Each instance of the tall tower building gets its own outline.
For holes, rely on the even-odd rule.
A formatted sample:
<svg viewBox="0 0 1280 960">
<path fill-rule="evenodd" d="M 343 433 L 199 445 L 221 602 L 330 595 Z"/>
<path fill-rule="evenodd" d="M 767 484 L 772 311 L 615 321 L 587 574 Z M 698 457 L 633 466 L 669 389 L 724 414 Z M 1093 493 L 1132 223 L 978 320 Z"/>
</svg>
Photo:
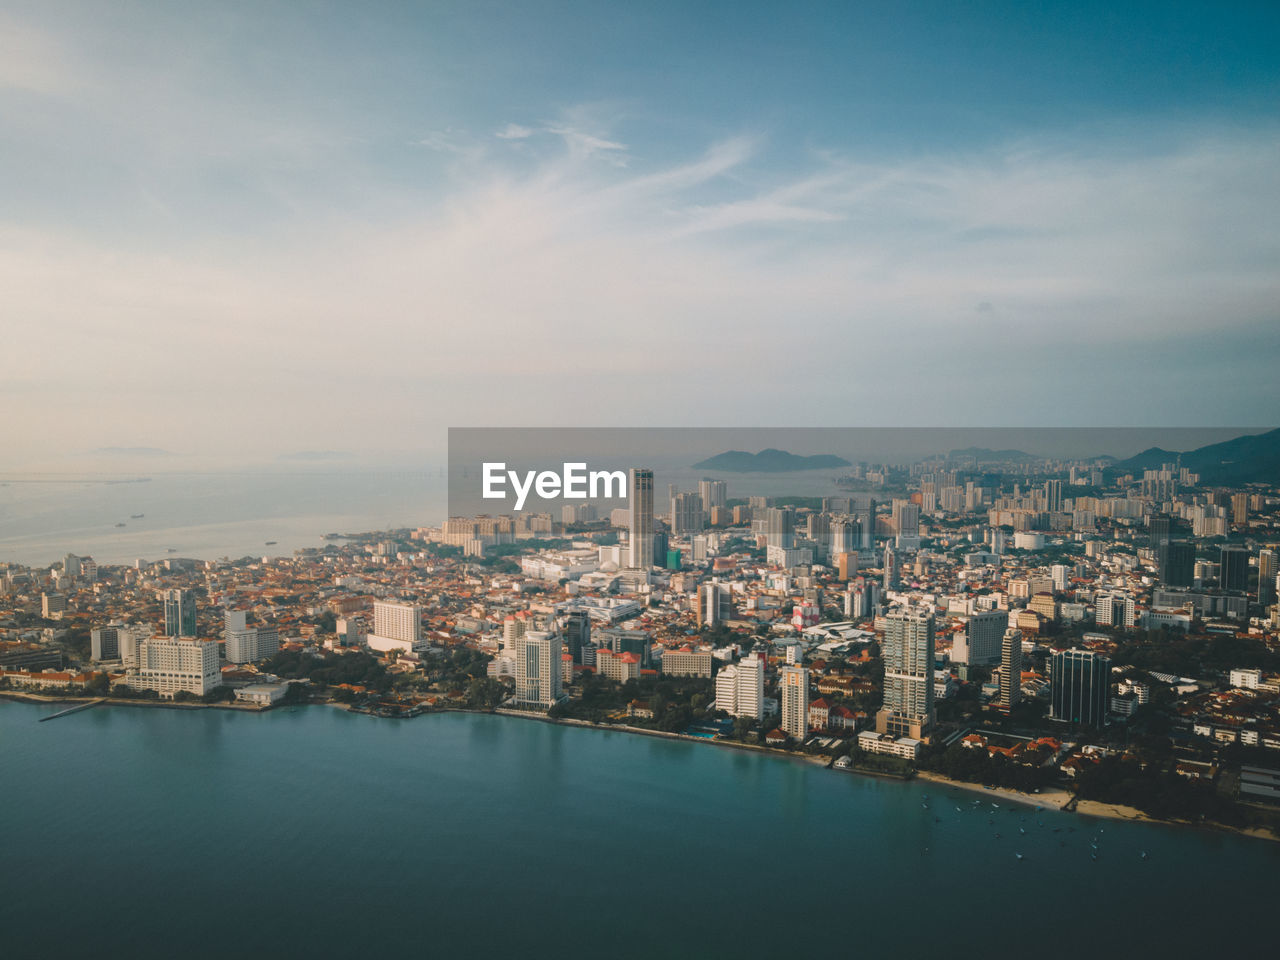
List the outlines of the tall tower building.
<svg viewBox="0 0 1280 960">
<path fill-rule="evenodd" d="M 1149 520 L 1150 547 L 1158 548 L 1161 543 L 1172 539 L 1172 519 L 1166 514 L 1155 514 Z"/>
<path fill-rule="evenodd" d="M 1194 544 L 1186 541 L 1164 539 L 1156 546 L 1157 566 L 1157 576 L 1162 586 L 1191 586 L 1194 581 L 1195 551 Z"/>
<path fill-rule="evenodd" d="M 1058 479 L 1052 479 L 1045 482 L 1045 491 L 1046 509 L 1050 512 L 1061 512 L 1063 503 L 1062 490 L 1062 480 Z"/>
<path fill-rule="evenodd" d="M 885 666 L 883 707 L 876 715 L 877 732 L 920 739 L 932 725 L 934 717 L 934 696 L 935 624 L 931 611 L 900 607 L 886 615 L 882 654 Z"/>
<path fill-rule="evenodd" d="M 572 656 L 575 664 L 582 664 L 582 650 L 590 641 L 590 619 L 588 613 L 583 610 L 576 610 L 568 612 L 565 628 L 565 640 L 568 651 Z"/>
<path fill-rule="evenodd" d="M 1266 607 L 1276 603 L 1276 588 L 1278 568 L 1277 553 L 1274 549 L 1267 548 L 1260 550 L 1258 557 L 1258 579 L 1257 596 L 1259 604 Z"/>
<path fill-rule="evenodd" d="M 563 666 L 562 659 L 562 642 L 559 633 L 543 631 L 527 631 L 516 640 L 516 676 L 515 699 L 523 705 L 550 708 L 561 699 Z"/>
<path fill-rule="evenodd" d="M 1110 678 L 1110 659 L 1079 648 L 1054 653 L 1051 660 L 1051 716 L 1055 719 L 1079 725 L 1101 727 L 1105 720 Z"/>
<path fill-rule="evenodd" d="M 955 652 L 953 647 L 953 659 L 975 665 L 993 665 L 1001 659 L 1002 640 L 1009 625 L 1009 616 L 1007 610 L 990 610 L 972 614 L 965 625 L 965 637 L 967 652 L 967 658 L 962 660 L 955 657 Z"/>
<path fill-rule="evenodd" d="M 374 603 L 374 629 L 366 638 L 366 643 L 371 649 L 385 652 L 392 650 L 417 651 L 425 647 L 421 629 L 421 610 L 417 605 L 381 601 Z"/>
<path fill-rule="evenodd" d="M 798 664 L 789 664 L 780 669 L 779 678 L 781 709 L 781 727 L 784 732 L 799 742 L 803 742 L 807 734 L 809 672 L 807 668 Z"/>
<path fill-rule="evenodd" d="M 676 536 L 683 536 L 703 530 L 705 518 L 703 510 L 703 499 L 700 495 L 692 493 L 675 494 L 671 502 L 671 533 Z"/>
<path fill-rule="evenodd" d="M 629 567 L 646 570 L 654 564 L 654 530 L 653 491 L 654 479 L 653 470 L 646 468 L 630 468 L 629 473 Z"/>
<path fill-rule="evenodd" d="M 1021 699 L 1022 646 L 1022 632 L 1016 629 L 1007 629 L 1002 639 L 1001 669 L 999 691 L 999 708 L 1008 714 Z"/>
<path fill-rule="evenodd" d="M 1220 562 L 1220 587 L 1225 591 L 1243 591 L 1247 590 L 1249 561 L 1248 551 L 1245 547 L 1234 545 L 1230 545 L 1221 547 Z"/>
<path fill-rule="evenodd" d="M 765 512 L 765 530 L 768 546 L 780 546 L 788 550 L 794 546 L 794 515 L 789 508 L 770 507 Z"/>
<path fill-rule="evenodd" d="M 704 479 L 699 482 L 699 492 L 702 502 L 702 510 L 709 515 L 714 507 L 725 507 L 727 500 L 727 485 L 724 480 Z"/>
<path fill-rule="evenodd" d="M 896 556 L 891 546 L 886 544 L 883 563 L 883 588 L 886 593 L 897 588 L 898 584 L 898 568 Z"/>
<path fill-rule="evenodd" d="M 172 637 L 196 637 L 196 610 L 194 596 L 189 590 L 179 589 L 170 589 L 163 593 L 164 609 L 165 635 Z"/>
</svg>

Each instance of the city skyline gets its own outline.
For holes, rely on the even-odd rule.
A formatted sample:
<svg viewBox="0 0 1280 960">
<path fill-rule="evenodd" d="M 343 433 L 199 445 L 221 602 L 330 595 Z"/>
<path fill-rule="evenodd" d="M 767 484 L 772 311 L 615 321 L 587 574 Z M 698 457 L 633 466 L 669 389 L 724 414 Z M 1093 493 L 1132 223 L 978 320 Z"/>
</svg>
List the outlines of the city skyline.
<svg viewBox="0 0 1280 960">
<path fill-rule="evenodd" d="M 684 401 L 669 423 L 843 424 L 855 408 L 887 426 L 936 422 L 1048 424 L 1257 422 L 1280 401 L 1269 360 L 1275 354 L 1277 146 L 1274 11 L 1259 7 L 1076 7 L 1056 14 L 997 3 L 961 12 L 925 3 L 884 12 L 806 5 L 779 16 L 763 6 L 561 5 L 548 9 L 372 7 L 357 20 L 286 5 L 167 6 L 12 3 L 1 17 L 0 102 L 6 213 L 0 223 L 10 340 L 4 379 L 8 399 L 43 411 L 10 425 L 9 455 L 19 464 L 63 463 L 67 450 L 151 447 L 255 458 L 299 451 L 387 451 L 456 423 L 563 424 L 565 407 L 544 391 L 542 356 L 602 402 L 573 412 L 583 422 L 643 425 L 653 412 L 624 400 L 650 382 L 647 370 L 614 364 L 637 336 L 666 345 L 662 373 L 679 381 Z M 824 406 L 784 392 L 736 389 L 810 380 L 835 354 L 847 357 L 851 376 L 825 376 Z M 287 446 L 245 429 L 266 408 L 288 429 Z"/>
</svg>

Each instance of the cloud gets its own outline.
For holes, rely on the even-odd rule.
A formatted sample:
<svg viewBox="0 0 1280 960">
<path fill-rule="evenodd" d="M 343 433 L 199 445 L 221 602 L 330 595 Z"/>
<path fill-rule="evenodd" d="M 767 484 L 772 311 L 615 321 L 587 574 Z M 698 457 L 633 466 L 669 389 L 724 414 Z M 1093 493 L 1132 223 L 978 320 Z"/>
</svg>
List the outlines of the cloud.
<svg viewBox="0 0 1280 960">
<path fill-rule="evenodd" d="M 535 131 L 531 128 L 513 123 L 509 123 L 501 130 L 496 132 L 495 136 L 501 139 L 508 140 L 520 140 L 525 139 L 533 135 Z"/>
</svg>

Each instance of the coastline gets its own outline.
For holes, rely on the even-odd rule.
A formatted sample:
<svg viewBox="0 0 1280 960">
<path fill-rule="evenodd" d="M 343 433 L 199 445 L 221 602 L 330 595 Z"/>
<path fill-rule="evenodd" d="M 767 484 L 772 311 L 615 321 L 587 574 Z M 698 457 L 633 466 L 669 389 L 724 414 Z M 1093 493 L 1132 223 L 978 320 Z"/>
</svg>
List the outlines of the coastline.
<svg viewBox="0 0 1280 960">
<path fill-rule="evenodd" d="M 1145 823 L 1156 825 L 1205 829 L 1273 842 L 1280 842 L 1280 836 L 1263 827 L 1237 827 L 1211 822 L 1198 823 L 1154 818 L 1135 808 L 1078 798 L 1058 787 L 1036 795 L 947 778 L 931 771 L 917 770 L 909 778 L 851 768 L 839 772 L 904 782 L 915 779 L 988 797 L 996 797 L 1006 802 L 1061 811 L 1074 799 L 1074 808 L 1065 812 L 1088 818 Z M 746 751 L 831 768 L 831 756 L 819 754 L 807 754 L 766 746 L 650 729 L 623 724 L 606 724 L 571 718 L 555 718 L 542 714 L 499 708 L 485 710 L 460 707 L 443 707 L 429 710 L 422 714 L 457 713 L 495 715 L 551 724 L 625 733 Z M 0 690 L 0 699 L 32 704 L 68 705 L 92 703 L 96 706 L 131 706 L 181 710 L 224 709 L 242 713 L 260 714 L 274 710 L 275 706 L 240 705 L 234 704 L 174 703 L 170 701 L 131 700 L 59 695 L 49 696 L 22 691 Z M 327 700 L 293 705 L 301 706 L 334 707 L 350 713 L 350 705 Z"/>
</svg>

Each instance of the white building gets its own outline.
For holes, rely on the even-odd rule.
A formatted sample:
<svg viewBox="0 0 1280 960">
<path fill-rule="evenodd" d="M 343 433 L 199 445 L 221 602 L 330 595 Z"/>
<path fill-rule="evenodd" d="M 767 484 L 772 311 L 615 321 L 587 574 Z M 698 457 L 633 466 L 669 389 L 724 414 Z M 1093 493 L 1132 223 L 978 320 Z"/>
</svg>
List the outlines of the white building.
<svg viewBox="0 0 1280 960">
<path fill-rule="evenodd" d="M 1114 626 L 1126 628 L 1132 628 L 1135 623 L 1135 604 L 1132 597 L 1121 593 L 1099 594 L 1095 599 L 1095 618 L 1098 625 L 1103 626 Z"/>
<path fill-rule="evenodd" d="M 407 652 L 423 652 L 429 644 L 423 639 L 421 627 L 421 609 L 415 605 L 387 602 L 374 602 L 374 629 L 365 639 L 370 649 L 385 652 L 398 649 Z"/>
<path fill-rule="evenodd" d="M 126 673 L 122 683 L 137 690 L 154 690 L 164 698 L 171 698 L 181 690 L 201 697 L 222 684 L 216 641 L 174 637 L 153 637 L 138 642 L 136 648 L 136 668 Z"/>
<path fill-rule="evenodd" d="M 758 655 L 751 654 L 734 665 L 723 667 L 716 676 L 716 709 L 724 711 L 734 716 L 746 716 L 758 721 L 763 718 L 764 704 L 764 663 Z"/>
<path fill-rule="evenodd" d="M 273 626 L 248 627 L 245 611 L 227 610 L 224 617 L 225 659 L 231 663 L 240 664 L 255 662 L 275 655 L 279 649 L 278 629 Z"/>
<path fill-rule="evenodd" d="M 520 705 L 550 708 L 562 698 L 562 640 L 558 633 L 528 630 L 515 639 L 516 683 L 514 700 Z"/>
</svg>

